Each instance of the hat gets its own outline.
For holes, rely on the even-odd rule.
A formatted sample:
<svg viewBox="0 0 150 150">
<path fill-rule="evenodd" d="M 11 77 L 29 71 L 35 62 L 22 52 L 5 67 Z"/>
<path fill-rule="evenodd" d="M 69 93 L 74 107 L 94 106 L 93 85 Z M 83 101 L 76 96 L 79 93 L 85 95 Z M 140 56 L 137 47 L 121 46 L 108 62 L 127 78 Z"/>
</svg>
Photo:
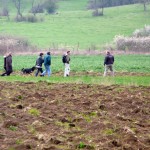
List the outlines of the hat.
<svg viewBox="0 0 150 150">
<path fill-rule="evenodd" d="M 67 53 L 70 53 L 70 51 L 67 51 Z"/>
</svg>

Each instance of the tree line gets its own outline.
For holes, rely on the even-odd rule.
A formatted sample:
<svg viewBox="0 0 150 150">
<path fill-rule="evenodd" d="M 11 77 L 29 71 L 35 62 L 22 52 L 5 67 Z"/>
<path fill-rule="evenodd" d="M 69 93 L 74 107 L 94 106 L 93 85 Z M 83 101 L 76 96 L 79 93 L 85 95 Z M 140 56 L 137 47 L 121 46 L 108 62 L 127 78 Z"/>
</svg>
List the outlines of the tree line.
<svg viewBox="0 0 150 150">
<path fill-rule="evenodd" d="M 45 11 L 49 14 L 54 13 L 57 9 L 58 8 L 57 4 L 58 0 L 28 0 L 30 1 L 22 0 L 0 0 L 1 6 L 1 10 L 0 14 L 1 16 L 5 16 L 9 17 L 9 14 L 10 6 L 15 8 L 16 10 L 16 17 L 17 19 L 21 19 L 22 20 L 24 18 L 23 13 L 26 6 L 27 4 L 28 8 L 28 12 L 33 14 L 34 16 L 38 13 L 43 13 Z"/>
<path fill-rule="evenodd" d="M 144 7 L 144 11 L 148 10 L 147 9 L 147 5 L 150 4 L 150 0 L 89 0 L 88 3 L 88 9 L 92 9 L 94 10 L 93 12 L 93 16 L 99 16 L 104 14 L 104 8 L 107 7 L 119 6 L 124 5 L 128 5 L 138 3 L 142 4 Z"/>
<path fill-rule="evenodd" d="M 10 2 L 14 8 L 15 6 L 16 12 L 16 18 L 23 18 L 23 12 L 26 5 L 28 2 L 29 12 L 31 13 L 35 16 L 38 13 L 42 13 L 45 11 L 49 14 L 54 13 L 58 8 L 57 2 L 61 0 L 27 0 L 29 1 L 23 0 L 0 0 L 1 6 L 2 6 L 1 9 L 0 15 L 9 17 L 9 10 Z M 127 5 L 137 3 L 141 3 L 144 7 L 144 11 L 148 10 L 147 9 L 147 6 L 150 2 L 150 0 L 88 0 L 87 6 L 88 4 L 88 9 L 93 9 L 93 16 L 99 16 L 104 14 L 104 8 L 107 7 L 119 6 L 123 5 Z M 62 1 L 66 1 L 68 0 L 64 0 Z"/>
</svg>

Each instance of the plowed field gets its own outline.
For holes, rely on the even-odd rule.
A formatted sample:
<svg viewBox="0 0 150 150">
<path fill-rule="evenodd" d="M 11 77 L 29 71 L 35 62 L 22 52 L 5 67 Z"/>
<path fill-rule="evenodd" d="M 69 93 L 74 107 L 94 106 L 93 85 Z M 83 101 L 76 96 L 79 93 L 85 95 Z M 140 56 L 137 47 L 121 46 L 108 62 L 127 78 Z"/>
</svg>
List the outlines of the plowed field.
<svg viewBox="0 0 150 150">
<path fill-rule="evenodd" d="M 150 148 L 150 87 L 138 86 L 140 87 L 128 86 L 128 87 L 116 85 L 109 86 L 97 85 L 75 84 L 52 84 L 45 82 L 32 83 L 32 82 L 27 83 L 15 82 L 7 83 L 9 82 L 0 82 L 0 150 L 25 150 L 29 149 L 36 150 L 73 150 L 77 149 L 94 150 L 149 150 Z"/>
</svg>

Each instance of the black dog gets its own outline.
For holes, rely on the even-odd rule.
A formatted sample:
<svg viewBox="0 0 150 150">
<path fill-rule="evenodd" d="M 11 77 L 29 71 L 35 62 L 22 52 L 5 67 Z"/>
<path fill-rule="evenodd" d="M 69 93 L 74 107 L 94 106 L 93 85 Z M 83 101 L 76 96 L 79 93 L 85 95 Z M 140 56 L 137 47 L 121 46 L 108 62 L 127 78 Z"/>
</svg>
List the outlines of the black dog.
<svg viewBox="0 0 150 150">
<path fill-rule="evenodd" d="M 24 68 L 21 70 L 23 74 L 30 74 L 37 68 L 34 66 L 31 68 Z"/>
</svg>

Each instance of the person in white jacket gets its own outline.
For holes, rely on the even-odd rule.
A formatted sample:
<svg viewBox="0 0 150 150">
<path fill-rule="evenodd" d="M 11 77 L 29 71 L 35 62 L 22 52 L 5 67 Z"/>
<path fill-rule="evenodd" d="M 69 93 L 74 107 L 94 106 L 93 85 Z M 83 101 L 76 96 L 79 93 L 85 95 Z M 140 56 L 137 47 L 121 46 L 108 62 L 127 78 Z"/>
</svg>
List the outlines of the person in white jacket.
<svg viewBox="0 0 150 150">
<path fill-rule="evenodd" d="M 67 51 L 67 52 L 64 57 L 65 61 L 64 62 L 65 69 L 64 70 L 64 77 L 68 77 L 70 73 L 70 51 Z"/>
</svg>

